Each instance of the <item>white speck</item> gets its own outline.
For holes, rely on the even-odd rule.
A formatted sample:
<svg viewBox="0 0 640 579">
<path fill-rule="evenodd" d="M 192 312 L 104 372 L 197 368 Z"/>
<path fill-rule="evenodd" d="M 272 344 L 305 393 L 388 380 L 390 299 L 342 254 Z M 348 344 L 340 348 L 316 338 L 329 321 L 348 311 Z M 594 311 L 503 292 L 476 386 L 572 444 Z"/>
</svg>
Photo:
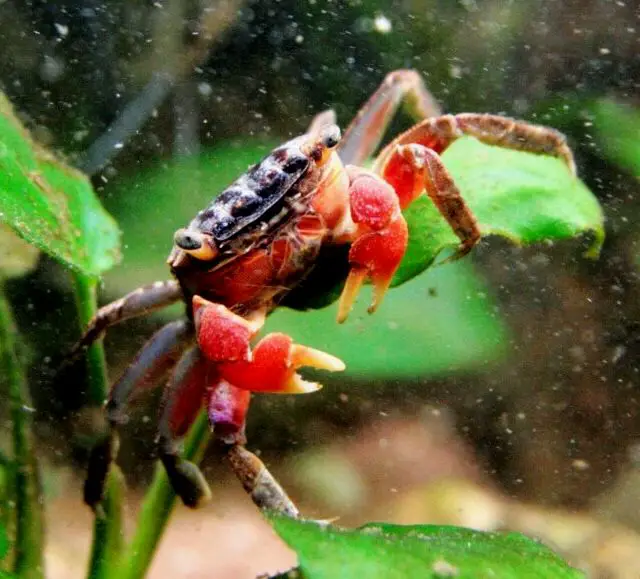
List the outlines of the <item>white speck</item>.
<svg viewBox="0 0 640 579">
<path fill-rule="evenodd" d="M 59 36 L 63 38 L 67 36 L 69 31 L 69 27 L 66 25 L 58 23 L 54 23 L 54 25 L 59 35 Z"/>
<path fill-rule="evenodd" d="M 45 55 L 40 69 L 40 73 L 43 80 L 50 83 L 56 82 L 63 75 L 65 66 L 64 65 L 64 61 L 56 57 Z"/>
<path fill-rule="evenodd" d="M 602 55 L 607 55 L 611 53 L 610 49 L 603 47 L 599 49 L 599 53 Z"/>
<path fill-rule="evenodd" d="M 456 79 L 460 79 L 462 76 L 462 70 L 460 66 L 454 64 L 450 66 L 449 73 L 451 77 L 452 78 Z"/>
<path fill-rule="evenodd" d="M 202 82 L 198 84 L 198 91 L 201 96 L 205 97 L 209 97 L 211 94 L 213 90 L 211 84 L 210 84 L 206 82 Z"/>
<path fill-rule="evenodd" d="M 387 34 L 392 31 L 392 26 L 391 22 L 387 17 L 382 14 L 380 14 L 375 17 L 374 22 L 374 30 L 382 34 Z"/>
<path fill-rule="evenodd" d="M 583 459 L 576 459 L 572 461 L 572 466 L 575 470 L 582 471 L 589 470 L 590 466 L 589 462 Z"/>
<path fill-rule="evenodd" d="M 304 40 L 304 36 L 300 34 L 298 34 L 295 38 L 295 42 L 298 44 L 302 44 Z"/>
<path fill-rule="evenodd" d="M 114 144 L 114 149 L 119 150 L 123 148 L 124 146 L 125 145 L 121 142 L 118 142 Z"/>
<path fill-rule="evenodd" d="M 83 140 L 88 136 L 89 132 L 90 131 L 86 130 L 82 129 L 83 130 L 78 130 L 73 133 L 73 139 L 77 142 L 79 142 Z"/>
<path fill-rule="evenodd" d="M 625 346 L 623 345 L 617 345 L 614 349 L 611 360 L 613 364 L 616 364 L 625 354 L 627 350 Z"/>
</svg>

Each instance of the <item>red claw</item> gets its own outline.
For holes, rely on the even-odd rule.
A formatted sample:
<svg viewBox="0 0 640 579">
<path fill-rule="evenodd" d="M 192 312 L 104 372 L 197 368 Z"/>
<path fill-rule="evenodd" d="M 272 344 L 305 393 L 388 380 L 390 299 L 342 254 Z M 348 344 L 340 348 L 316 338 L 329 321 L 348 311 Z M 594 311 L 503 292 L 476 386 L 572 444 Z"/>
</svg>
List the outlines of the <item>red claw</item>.
<svg viewBox="0 0 640 579">
<path fill-rule="evenodd" d="M 390 185 L 378 177 L 361 169 L 349 168 L 351 181 L 350 196 L 351 217 L 356 226 L 349 254 L 351 269 L 339 301 L 337 321 L 342 323 L 347 317 L 364 281 L 370 277 L 374 287 L 374 296 L 368 312 L 374 312 L 381 302 L 404 255 L 408 241 L 408 229 L 400 210 L 400 204 L 397 194 Z"/>
<path fill-rule="evenodd" d="M 222 305 L 209 302 L 197 296 L 194 299 L 194 317 L 198 342 L 202 352 L 209 361 L 216 363 L 216 370 L 222 378 L 235 387 L 256 392 L 287 393 L 305 393 L 317 390 L 322 386 L 316 383 L 305 381 L 295 371 L 304 365 L 331 371 L 341 371 L 345 367 L 342 361 L 326 353 L 294 343 L 290 337 L 279 333 L 269 334 L 258 343 L 251 352 L 250 341 L 264 324 L 264 315 L 261 311 L 251 319 L 245 319 L 233 313 Z"/>
<path fill-rule="evenodd" d="M 221 376 L 236 386 L 256 392 L 283 393 L 310 393 L 321 388 L 320 384 L 304 380 L 296 371 L 299 367 L 308 366 L 333 371 L 342 371 L 346 367 L 342 361 L 326 353 L 294 343 L 290 337 L 280 333 L 273 333 L 268 335 L 258 343 L 253 352 L 253 359 L 249 362 L 241 361 L 224 363 L 220 365 Z"/>
<path fill-rule="evenodd" d="M 249 345 L 251 339 L 255 333 L 250 323 L 243 318 L 233 313 L 224 306 L 210 302 L 198 296 L 193 297 L 194 316 L 199 346 L 206 358 L 214 362 L 245 360 L 249 360 L 251 356 Z"/>
</svg>

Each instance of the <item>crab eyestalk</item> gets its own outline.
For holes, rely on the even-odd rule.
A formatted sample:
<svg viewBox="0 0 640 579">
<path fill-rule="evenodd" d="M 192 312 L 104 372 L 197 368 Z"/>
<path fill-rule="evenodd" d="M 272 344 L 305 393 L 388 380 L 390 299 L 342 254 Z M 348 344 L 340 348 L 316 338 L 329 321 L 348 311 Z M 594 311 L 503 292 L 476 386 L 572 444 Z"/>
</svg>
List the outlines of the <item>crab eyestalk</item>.
<svg viewBox="0 0 640 579">
<path fill-rule="evenodd" d="M 207 261 L 213 259 L 219 254 L 212 237 L 199 231 L 187 229 L 179 229 L 174 235 L 174 243 L 176 247 L 195 258 L 203 261 Z"/>
<path fill-rule="evenodd" d="M 302 148 L 303 152 L 314 160 L 317 166 L 323 166 L 330 158 L 332 152 L 339 143 L 341 139 L 341 133 L 338 125 L 330 125 L 321 128 L 317 134 L 312 134 L 308 142 Z"/>
</svg>

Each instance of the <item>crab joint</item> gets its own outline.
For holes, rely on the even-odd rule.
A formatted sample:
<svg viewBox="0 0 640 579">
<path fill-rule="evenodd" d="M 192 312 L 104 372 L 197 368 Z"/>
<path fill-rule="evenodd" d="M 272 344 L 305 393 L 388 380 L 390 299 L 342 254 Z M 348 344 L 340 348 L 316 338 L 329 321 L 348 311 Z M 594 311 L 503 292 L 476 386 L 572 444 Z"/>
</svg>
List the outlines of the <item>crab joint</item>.
<svg viewBox="0 0 640 579">
<path fill-rule="evenodd" d="M 298 509 L 264 464 L 256 455 L 239 445 L 234 445 L 229 448 L 227 457 L 234 472 L 253 501 L 261 509 L 279 512 L 295 518 L 300 515 Z"/>
<path fill-rule="evenodd" d="M 204 261 L 213 259 L 219 253 L 211 236 L 198 231 L 186 229 L 179 229 L 174 235 L 174 244 L 178 247 L 195 258 Z"/>
</svg>

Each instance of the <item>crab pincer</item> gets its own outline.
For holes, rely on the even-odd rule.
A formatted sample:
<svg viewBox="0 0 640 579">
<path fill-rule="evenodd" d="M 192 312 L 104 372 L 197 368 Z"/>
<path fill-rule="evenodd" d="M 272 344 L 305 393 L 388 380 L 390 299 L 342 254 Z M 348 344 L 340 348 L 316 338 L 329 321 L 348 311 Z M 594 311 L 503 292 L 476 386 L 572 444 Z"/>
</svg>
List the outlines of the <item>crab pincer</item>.
<svg viewBox="0 0 640 579">
<path fill-rule="evenodd" d="M 259 341 L 252 350 L 251 341 L 263 325 L 264 315 L 255 316 L 251 319 L 246 319 L 232 312 L 224 306 L 210 302 L 196 295 L 193 299 L 196 333 L 200 349 L 206 358 L 215 363 L 220 376 L 235 387 L 255 392 L 276 393 L 309 393 L 321 388 L 321 384 L 304 380 L 296 371 L 303 366 L 332 371 L 341 371 L 345 369 L 344 363 L 339 359 L 327 353 L 295 343 L 289 336 L 281 333 L 270 333 Z"/>
<path fill-rule="evenodd" d="M 368 171 L 354 167 L 348 167 L 350 182 L 349 194 L 351 218 L 354 224 L 353 239 L 349 252 L 349 261 L 351 268 L 339 301 L 337 321 L 342 322 L 346 319 L 363 283 L 370 278 L 374 288 L 373 300 L 369 308 L 370 313 L 374 312 L 380 304 L 404 255 L 408 242 L 408 231 L 406 221 L 402 215 L 399 199 L 393 188 L 378 176 Z"/>
</svg>

